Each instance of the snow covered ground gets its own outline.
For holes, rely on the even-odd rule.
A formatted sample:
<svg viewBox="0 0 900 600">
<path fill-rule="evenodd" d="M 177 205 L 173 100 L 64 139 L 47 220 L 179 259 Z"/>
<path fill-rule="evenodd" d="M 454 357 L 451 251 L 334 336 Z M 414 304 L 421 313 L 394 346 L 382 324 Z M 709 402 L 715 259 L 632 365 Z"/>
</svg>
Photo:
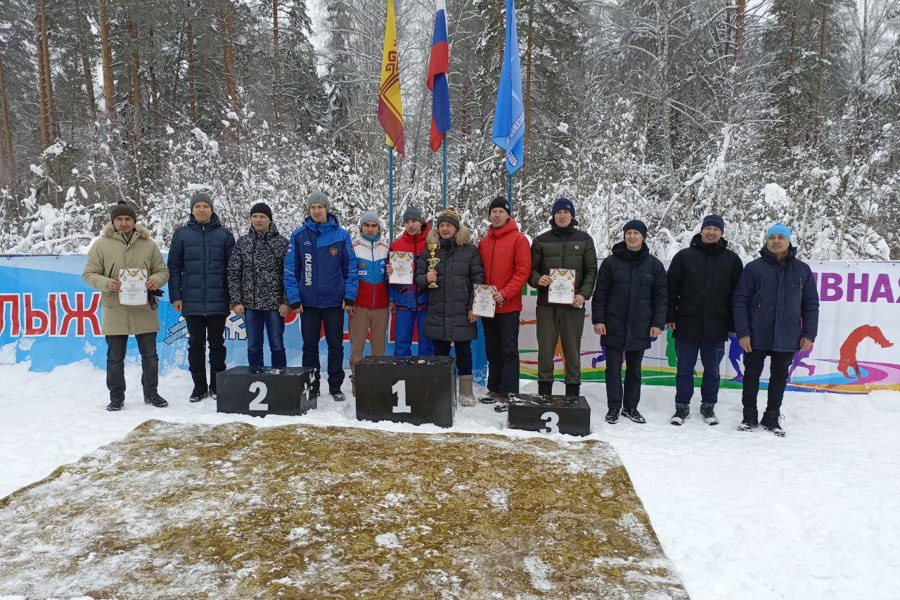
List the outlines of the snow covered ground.
<svg viewBox="0 0 900 600">
<path fill-rule="evenodd" d="M 781 440 L 765 432 L 739 433 L 734 429 L 740 419 L 740 397 L 737 391 L 722 391 L 718 413 L 723 424 L 710 428 L 695 416 L 679 429 L 667 424 L 673 410 L 671 389 L 645 387 L 641 408 L 649 423 L 642 426 L 624 420 L 613 426 L 604 423 L 605 396 L 601 385 L 585 385 L 583 390 L 593 406 L 593 438 L 611 442 L 626 466 L 663 545 L 694 600 L 840 599 L 895 600 L 900 597 L 900 445 L 900 393 L 876 393 L 867 397 L 794 393 L 787 396 L 784 409 L 787 437 Z M 264 419 L 216 414 L 213 401 L 189 405 L 190 380 L 186 371 L 164 375 L 159 388 L 171 407 L 159 410 L 141 403 L 138 367 L 127 368 L 129 393 L 122 413 L 107 413 L 104 373 L 84 364 L 57 368 L 53 373 L 30 373 L 25 365 L 0 365 L 0 498 L 49 474 L 54 468 L 120 438 L 146 419 L 215 424 L 238 420 L 264 426 L 294 423 L 364 427 L 427 433 L 439 428 L 357 422 L 352 401 L 336 404 L 328 396 L 320 399 L 318 410 L 299 418 L 269 416 Z M 536 434 L 505 430 L 505 417 L 484 406 L 459 409 L 453 431 L 527 436 Z M 535 384 L 525 383 L 522 391 L 529 391 Z"/>
</svg>

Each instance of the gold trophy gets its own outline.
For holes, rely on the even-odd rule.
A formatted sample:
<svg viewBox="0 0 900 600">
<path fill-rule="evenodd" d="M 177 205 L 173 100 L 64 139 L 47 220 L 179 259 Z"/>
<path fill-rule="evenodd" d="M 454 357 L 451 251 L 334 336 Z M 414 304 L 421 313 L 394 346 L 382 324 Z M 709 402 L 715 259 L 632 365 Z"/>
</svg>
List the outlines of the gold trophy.
<svg viewBox="0 0 900 600">
<path fill-rule="evenodd" d="M 436 268 L 441 259 L 435 257 L 436 253 L 439 246 L 437 243 L 428 243 L 427 246 L 431 257 L 427 259 L 428 267 L 428 272 L 436 272 Z M 438 288 L 437 281 L 429 283 L 429 288 Z"/>
</svg>

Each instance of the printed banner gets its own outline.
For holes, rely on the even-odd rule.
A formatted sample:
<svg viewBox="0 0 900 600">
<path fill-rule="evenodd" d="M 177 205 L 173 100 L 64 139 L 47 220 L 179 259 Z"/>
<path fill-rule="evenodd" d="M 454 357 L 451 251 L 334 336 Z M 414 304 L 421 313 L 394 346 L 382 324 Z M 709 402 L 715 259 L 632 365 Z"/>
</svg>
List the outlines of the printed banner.
<svg viewBox="0 0 900 600">
<path fill-rule="evenodd" d="M 900 352 L 892 347 L 900 340 L 900 262 L 809 262 L 815 274 L 821 306 L 818 340 L 808 352 L 796 354 L 790 369 L 789 390 L 865 393 L 871 390 L 900 390 Z M 105 370 L 106 345 L 100 330 L 101 318 L 100 293 L 86 285 L 81 277 L 85 256 L 0 256 L 0 365 L 29 361 L 32 371 L 49 371 L 58 366 L 85 361 Z M 171 307 L 167 290 L 158 307 L 162 327 L 157 338 L 161 370 L 187 369 L 187 333 L 185 321 Z M 644 384 L 675 385 L 675 342 L 667 330 L 645 354 L 642 371 Z M 522 377 L 535 379 L 537 371 L 537 347 L 535 335 L 535 305 L 537 290 L 525 288 L 519 342 Z M 589 302 L 581 352 L 582 381 L 604 381 L 605 353 L 592 329 Z M 232 313 L 226 323 L 228 366 L 247 364 L 244 320 Z M 727 342 L 722 368 L 722 388 L 740 388 L 742 379 L 742 350 L 734 337 Z M 285 342 L 290 366 L 300 366 L 302 342 L 298 318 L 293 314 L 286 319 Z M 479 339 L 473 346 L 474 372 L 483 379 L 487 369 L 480 326 Z M 554 360 L 557 379 L 562 379 L 564 370 L 561 352 L 558 347 Z M 326 365 L 325 334 L 320 334 L 321 365 Z M 139 360 L 135 341 L 129 340 L 129 360 Z M 345 357 L 349 357 L 349 344 L 345 326 Z"/>
</svg>

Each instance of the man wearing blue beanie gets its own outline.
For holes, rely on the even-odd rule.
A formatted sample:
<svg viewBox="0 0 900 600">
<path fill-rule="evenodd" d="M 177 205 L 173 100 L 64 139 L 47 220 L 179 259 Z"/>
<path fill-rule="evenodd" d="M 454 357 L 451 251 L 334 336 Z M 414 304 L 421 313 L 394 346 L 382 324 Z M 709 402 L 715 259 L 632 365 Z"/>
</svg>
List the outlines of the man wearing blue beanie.
<svg viewBox="0 0 900 600">
<path fill-rule="evenodd" d="M 818 294 L 810 267 L 796 257 L 796 249 L 791 243 L 791 230 L 780 222 L 767 229 L 765 246 L 760 250 L 761 257 L 748 264 L 743 271 L 734 294 L 733 309 L 736 332 L 744 352 L 743 419 L 738 429 L 742 431 L 752 431 L 760 425 L 782 438 L 785 434 L 779 423 L 781 406 L 788 377 L 788 369 L 796 352 L 809 350 L 814 343 L 818 327 L 819 305 Z M 766 356 L 770 357 L 770 378 L 768 382 L 768 403 L 762 419 L 758 421 L 757 398 L 760 377 Z"/>
<path fill-rule="evenodd" d="M 598 267 L 595 246 L 589 234 L 576 228 L 575 209 L 574 203 L 569 198 L 561 197 L 553 203 L 550 220 L 551 228 L 535 237 L 531 246 L 531 271 L 529 283 L 538 290 L 536 313 L 536 332 L 538 347 L 538 393 L 542 396 L 551 396 L 555 376 L 554 357 L 558 340 L 562 349 L 565 368 L 565 392 L 567 396 L 579 396 L 581 375 L 581 342 L 585 317 L 585 304 L 593 292 Z M 553 281 L 550 275 L 551 270 L 568 269 L 574 276 L 574 299 L 571 304 L 551 303 L 549 299 L 549 287 Z"/>
</svg>

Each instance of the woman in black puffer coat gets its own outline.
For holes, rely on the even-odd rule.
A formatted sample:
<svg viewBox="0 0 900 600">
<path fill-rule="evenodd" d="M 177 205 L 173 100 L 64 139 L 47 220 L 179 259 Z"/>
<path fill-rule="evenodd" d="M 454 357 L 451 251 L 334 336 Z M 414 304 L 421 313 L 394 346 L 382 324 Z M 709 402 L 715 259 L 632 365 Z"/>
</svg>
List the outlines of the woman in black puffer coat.
<svg viewBox="0 0 900 600">
<path fill-rule="evenodd" d="M 424 334 L 434 342 L 435 355 L 450 355 L 451 344 L 455 347 L 459 382 L 460 403 L 467 406 L 474 405 L 471 341 L 477 337 L 477 318 L 472 313 L 475 284 L 483 284 L 485 280 L 483 266 L 477 247 L 472 243 L 470 231 L 460 225 L 460 217 L 456 210 L 450 208 L 442 212 L 437 220 L 437 229 L 428 233 L 426 244 L 439 244 L 435 257 L 441 260 L 432 274 L 427 270 L 429 251 L 424 251 L 417 259 L 416 282 L 418 288 L 428 292 L 429 300 L 424 329 Z M 429 288 L 430 281 L 436 281 L 438 288 Z"/>
</svg>

